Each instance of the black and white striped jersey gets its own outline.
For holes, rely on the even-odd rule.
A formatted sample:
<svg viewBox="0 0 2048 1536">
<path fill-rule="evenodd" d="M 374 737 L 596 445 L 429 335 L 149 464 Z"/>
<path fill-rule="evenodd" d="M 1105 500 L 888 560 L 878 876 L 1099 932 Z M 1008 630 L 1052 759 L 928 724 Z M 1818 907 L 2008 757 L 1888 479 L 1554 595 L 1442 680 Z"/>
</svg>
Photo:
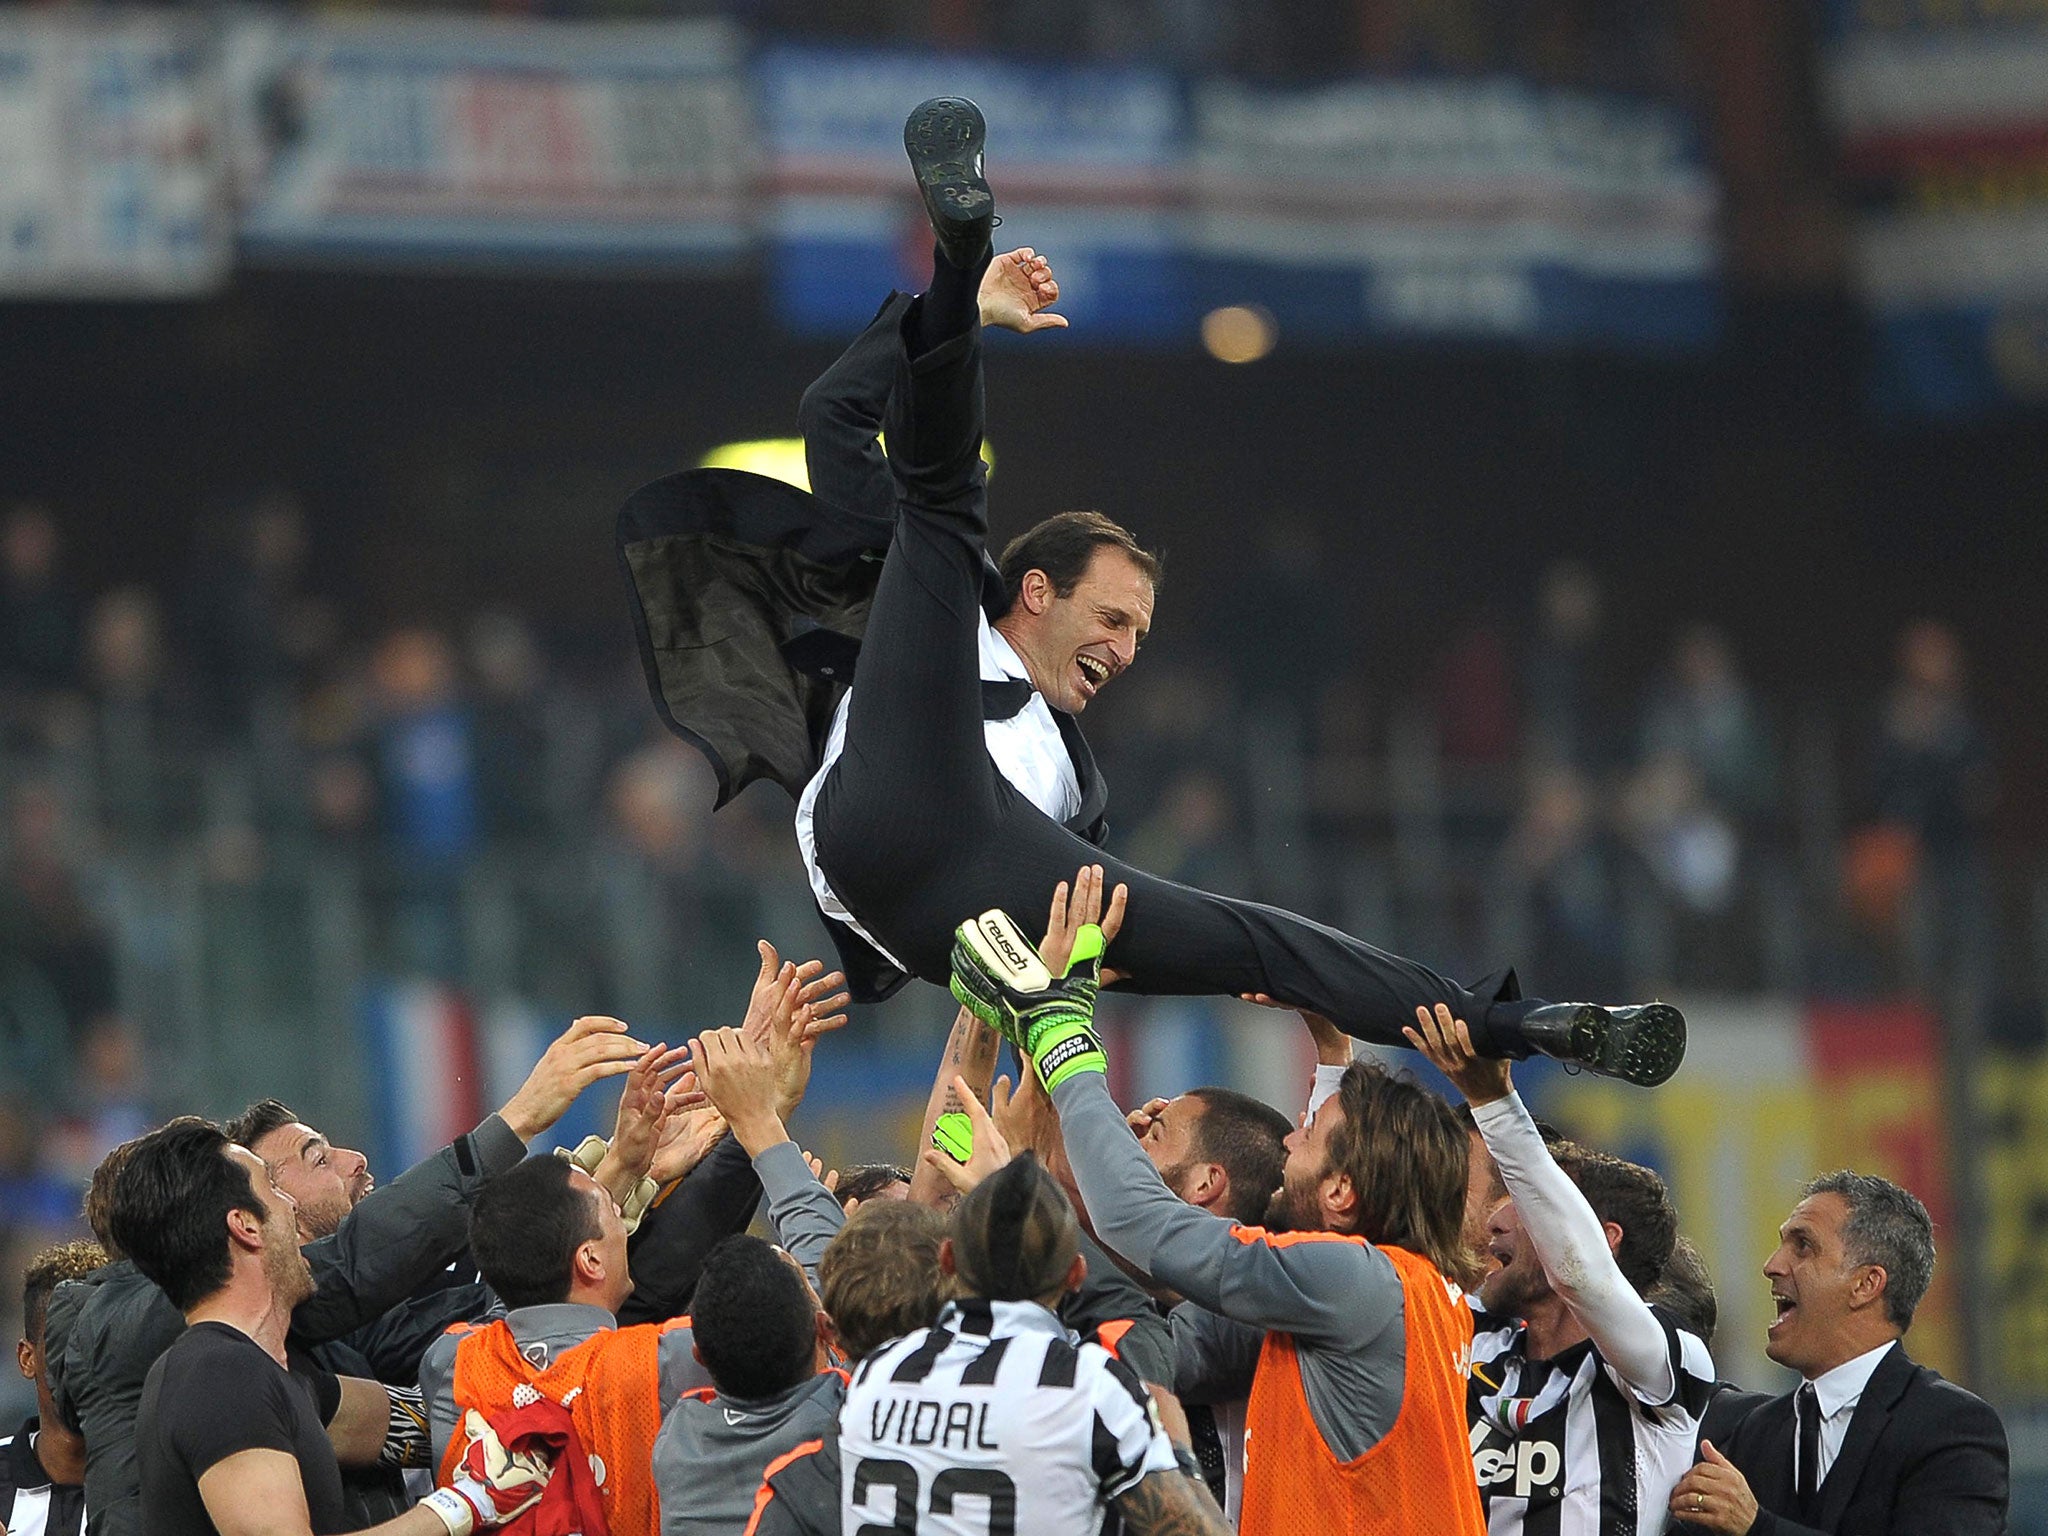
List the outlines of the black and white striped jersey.
<svg viewBox="0 0 2048 1536">
<path fill-rule="evenodd" d="M 1529 1361 L 1523 1323 L 1482 1313 L 1477 1315 L 1467 1404 L 1474 1468 L 1491 1536 L 1656 1536 L 1666 1528 L 1670 1491 L 1693 1461 L 1698 1425 L 1714 1387 L 1714 1367 L 1704 1342 L 1662 1319 L 1677 1389 L 1668 1403 L 1646 1403 L 1587 1339 L 1547 1361 Z"/>
<path fill-rule="evenodd" d="M 1143 1386 L 1131 1370 L 1096 1344 L 1078 1342 L 1049 1311 L 1032 1303 L 967 1301 L 948 1303 L 935 1326 L 911 1334 L 868 1356 L 853 1377 L 840 1418 L 841 1506 L 844 1529 L 880 1528 L 926 1536 L 1096 1536 L 1110 1502 L 1151 1472 L 1174 1470 L 1176 1459 Z"/>
<path fill-rule="evenodd" d="M 84 1488 L 79 1484 L 54 1484 L 35 1454 L 34 1445 L 40 1422 L 32 1416 L 12 1435 L 0 1440 L 0 1529 L 12 1536 L 82 1536 L 85 1518 Z"/>
</svg>

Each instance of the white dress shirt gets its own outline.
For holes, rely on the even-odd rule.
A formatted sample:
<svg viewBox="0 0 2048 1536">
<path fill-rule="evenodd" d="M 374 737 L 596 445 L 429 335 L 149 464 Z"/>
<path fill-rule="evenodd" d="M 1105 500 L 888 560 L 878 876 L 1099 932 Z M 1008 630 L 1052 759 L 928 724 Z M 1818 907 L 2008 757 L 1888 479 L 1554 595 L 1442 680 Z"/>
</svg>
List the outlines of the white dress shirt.
<svg viewBox="0 0 2048 1536">
<path fill-rule="evenodd" d="M 1042 695 L 1034 692 L 1024 709 L 1007 720 L 984 720 L 984 735 L 988 753 L 1005 779 L 1049 817 L 1063 823 L 1080 810 L 1081 798 L 1078 775 L 1050 707 Z M 797 807 L 795 826 L 801 854 L 817 903 L 828 916 L 845 923 L 900 970 L 909 970 L 872 936 L 834 894 L 818 863 L 814 825 L 815 804 L 823 782 L 843 750 L 848 718 L 858 691 L 857 683 L 841 700 L 831 724 L 819 770 L 805 788 Z M 979 675 L 984 681 L 1031 680 L 1022 659 L 982 612 L 978 630 Z"/>
<path fill-rule="evenodd" d="M 1840 1451 L 1861 1395 L 1882 1360 L 1896 1344 L 1889 1342 L 1848 1361 L 1812 1380 L 1821 1416 L 1818 1464 L 1814 1485 L 1817 1489 L 1825 1480 Z M 1797 1487 L 1799 1437 L 1798 1412 L 1795 1400 L 1794 1449 L 1794 1480 Z"/>
</svg>

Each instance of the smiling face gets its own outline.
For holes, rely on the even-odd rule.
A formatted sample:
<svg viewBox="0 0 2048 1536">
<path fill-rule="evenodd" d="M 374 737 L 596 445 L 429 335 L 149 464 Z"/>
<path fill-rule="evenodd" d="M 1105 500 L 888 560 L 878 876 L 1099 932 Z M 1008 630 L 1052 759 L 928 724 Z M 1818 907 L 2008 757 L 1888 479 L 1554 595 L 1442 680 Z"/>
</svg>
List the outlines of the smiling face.
<svg viewBox="0 0 2048 1536">
<path fill-rule="evenodd" d="M 1019 584 L 1016 602 L 995 626 L 1020 654 L 1035 686 L 1053 708 L 1072 715 L 1080 713 L 1108 682 L 1130 666 L 1151 625 L 1154 603 L 1154 583 L 1127 553 L 1110 545 L 1097 548 L 1071 593 L 1060 597 L 1043 571 L 1028 571 Z"/>
<path fill-rule="evenodd" d="M 1802 1200 L 1780 1228 L 1780 1245 L 1763 1268 L 1777 1314 L 1767 1330 L 1766 1354 L 1773 1360 L 1811 1379 L 1899 1334 L 1884 1317 L 1885 1271 L 1878 1265 L 1853 1263 L 1847 1249 L 1848 1204 L 1840 1195 L 1825 1191 Z"/>
<path fill-rule="evenodd" d="M 356 1204 L 374 1188 L 374 1179 L 367 1167 L 367 1159 L 360 1152 L 331 1145 L 326 1138 L 301 1122 L 280 1126 L 258 1138 L 252 1150 L 271 1168 L 273 1182 L 296 1202 L 302 1235 L 308 1240 L 331 1236 Z"/>
<path fill-rule="evenodd" d="M 1282 1183 L 1270 1201 L 1265 1224 L 1276 1231 L 1320 1231 L 1332 1229 L 1328 1198 L 1334 1184 L 1343 1181 L 1331 1162 L 1330 1142 L 1333 1132 L 1345 1122 L 1342 1100 L 1332 1095 L 1305 1124 L 1298 1127 L 1285 1138 L 1286 1157 Z"/>
</svg>

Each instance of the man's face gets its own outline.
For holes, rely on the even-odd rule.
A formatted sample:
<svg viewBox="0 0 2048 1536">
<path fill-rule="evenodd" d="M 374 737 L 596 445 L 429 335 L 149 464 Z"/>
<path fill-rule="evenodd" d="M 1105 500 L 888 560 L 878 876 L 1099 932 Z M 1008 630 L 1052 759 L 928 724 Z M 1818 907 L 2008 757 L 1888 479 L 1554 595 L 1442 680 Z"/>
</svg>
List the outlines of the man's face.
<svg viewBox="0 0 2048 1536">
<path fill-rule="evenodd" d="M 1320 1231 L 1328 1228 L 1322 1197 L 1324 1181 L 1331 1172 L 1329 1144 L 1333 1132 L 1345 1122 L 1341 1099 L 1333 1096 L 1304 1124 L 1289 1134 L 1284 1143 L 1287 1154 L 1282 1184 L 1270 1200 L 1265 1224 L 1275 1231 Z"/>
<path fill-rule="evenodd" d="M 1183 1201 L 1190 1199 L 1189 1186 L 1198 1159 L 1196 1153 L 1199 1125 L 1206 1108 L 1200 1098 L 1184 1093 L 1168 1102 L 1140 1136 L 1141 1145 L 1168 1187 Z"/>
<path fill-rule="evenodd" d="M 1551 1286 L 1512 1199 L 1496 1201 L 1486 1219 L 1482 1255 L 1496 1265 L 1483 1278 L 1479 1292 L 1482 1304 L 1489 1312 L 1508 1317 L 1524 1316 L 1531 1306 L 1550 1294 Z"/>
<path fill-rule="evenodd" d="M 1078 715 L 1108 682 L 1131 664 L 1151 624 L 1154 601 L 1153 583 L 1126 553 L 1113 547 L 1098 548 L 1073 591 L 1065 597 L 1052 596 L 1043 612 L 1032 613 L 1019 602 L 1014 637 L 1035 683 L 1054 709 Z"/>
<path fill-rule="evenodd" d="M 272 1180 L 295 1200 L 306 1241 L 332 1235 L 356 1204 L 375 1187 L 363 1153 L 331 1145 L 326 1138 L 304 1124 L 293 1122 L 259 1137 L 253 1150 L 272 1170 Z"/>
<path fill-rule="evenodd" d="M 580 1169 L 572 1171 L 572 1182 L 585 1189 L 596 1210 L 599 1232 L 595 1245 L 605 1267 L 605 1294 L 599 1303 L 615 1314 L 634 1290 L 627 1257 L 627 1235 L 623 1215 L 615 1199 L 592 1177 Z"/>
<path fill-rule="evenodd" d="M 1851 1263 L 1846 1246 L 1847 1204 L 1839 1194 L 1821 1193 L 1801 1201 L 1780 1229 L 1781 1243 L 1763 1268 L 1778 1314 L 1767 1330 L 1766 1353 L 1772 1360 L 1812 1377 L 1841 1362 L 1842 1337 L 1850 1318 L 1852 1288 L 1857 1277 L 1868 1267 Z"/>
<path fill-rule="evenodd" d="M 1477 1255 L 1488 1269 L 1498 1268 L 1501 1261 L 1493 1254 L 1489 1223 L 1493 1210 L 1508 1197 L 1497 1166 L 1478 1132 L 1469 1132 L 1468 1179 L 1461 1236 L 1466 1247 Z"/>
<path fill-rule="evenodd" d="M 253 1198 L 262 1212 L 261 1232 L 263 1269 L 273 1295 L 281 1306 L 289 1309 L 312 1295 L 316 1287 L 310 1267 L 300 1251 L 299 1213 L 292 1196 L 274 1183 L 268 1168 L 261 1158 L 244 1147 L 229 1147 L 228 1156 L 248 1172 Z"/>
</svg>

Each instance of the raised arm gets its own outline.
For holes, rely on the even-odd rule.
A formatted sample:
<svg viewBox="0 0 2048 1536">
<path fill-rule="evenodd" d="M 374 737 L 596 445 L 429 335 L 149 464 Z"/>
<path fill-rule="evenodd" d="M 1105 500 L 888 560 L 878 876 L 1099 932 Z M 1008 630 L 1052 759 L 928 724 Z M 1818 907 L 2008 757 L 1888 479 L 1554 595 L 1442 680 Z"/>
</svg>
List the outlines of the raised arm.
<svg viewBox="0 0 2048 1536">
<path fill-rule="evenodd" d="M 1623 1275 L 1615 1259 L 1605 1227 L 1580 1190 L 1550 1154 L 1532 1118 L 1512 1087 L 1508 1063 L 1474 1052 L 1466 1025 L 1440 1004 L 1434 1012 L 1418 1009 L 1418 1028 L 1405 1031 L 1413 1044 L 1458 1087 L 1472 1107 L 1474 1118 L 1552 1287 L 1584 1326 L 1603 1356 L 1647 1404 L 1667 1404 L 1678 1391 L 1677 1371 L 1667 1330 Z"/>
<path fill-rule="evenodd" d="M 1002 1044 L 1001 1037 L 963 1006 L 959 1011 L 939 1061 L 921 1124 L 918 1143 L 920 1155 L 913 1169 L 907 1198 L 915 1202 L 936 1206 L 951 1204 L 956 1189 L 939 1164 L 921 1154 L 932 1146 L 933 1136 L 942 1116 L 965 1114 L 968 1100 L 984 1101 L 990 1090 Z M 965 1098 L 958 1083 L 965 1083 Z"/>
</svg>

